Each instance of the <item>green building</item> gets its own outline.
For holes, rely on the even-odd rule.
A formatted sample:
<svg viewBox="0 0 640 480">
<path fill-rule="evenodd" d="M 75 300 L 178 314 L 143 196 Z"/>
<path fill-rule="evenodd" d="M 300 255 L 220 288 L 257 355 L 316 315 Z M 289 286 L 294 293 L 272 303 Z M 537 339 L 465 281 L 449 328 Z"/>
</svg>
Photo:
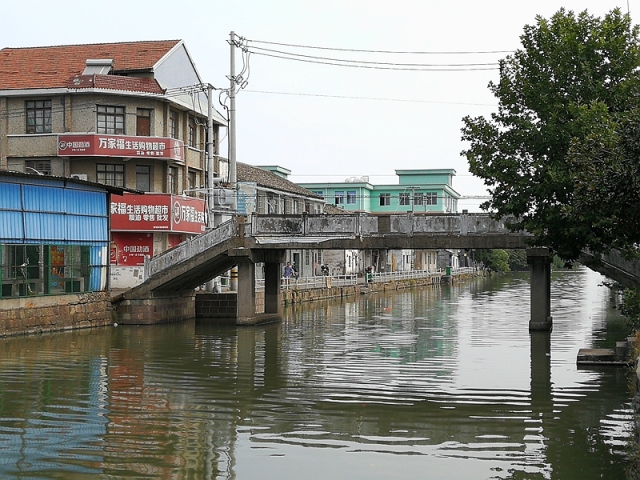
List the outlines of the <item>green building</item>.
<svg viewBox="0 0 640 480">
<path fill-rule="evenodd" d="M 299 185 L 324 198 L 326 203 L 335 205 L 347 211 L 358 211 L 371 213 L 442 212 L 457 212 L 457 206 L 460 195 L 452 188 L 452 180 L 456 173 L 454 169 L 421 169 L 417 170 L 395 170 L 399 180 L 398 184 L 372 185 L 369 181 L 369 177 L 351 177 L 342 182 L 318 183 L 300 183 Z"/>
</svg>

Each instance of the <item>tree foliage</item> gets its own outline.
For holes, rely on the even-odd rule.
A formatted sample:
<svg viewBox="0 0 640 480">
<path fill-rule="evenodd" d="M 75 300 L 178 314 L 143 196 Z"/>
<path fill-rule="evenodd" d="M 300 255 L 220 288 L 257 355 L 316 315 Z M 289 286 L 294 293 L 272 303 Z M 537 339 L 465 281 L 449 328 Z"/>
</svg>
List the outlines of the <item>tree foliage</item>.
<svg viewBox="0 0 640 480">
<path fill-rule="evenodd" d="M 508 253 L 504 250 L 500 249 L 495 249 L 491 250 L 489 258 L 490 258 L 491 266 L 494 269 L 500 272 L 510 272 L 509 257 Z"/>
<path fill-rule="evenodd" d="M 498 111 L 489 118 L 468 116 L 463 119 L 462 138 L 470 147 L 462 153 L 468 158 L 471 173 L 483 179 L 493 198 L 482 206 L 499 216 L 514 215 L 520 221 L 513 226 L 534 233 L 534 244 L 550 247 L 565 259 L 575 259 L 585 247 L 599 252 L 608 249 L 612 241 L 611 221 L 599 229 L 596 220 L 607 211 L 590 209 L 588 191 L 610 181 L 609 192 L 615 190 L 616 175 L 602 176 L 590 184 L 585 165 L 590 165 L 594 156 L 617 145 L 619 117 L 632 107 L 639 89 L 637 68 L 639 64 L 638 28 L 631 26 L 630 18 L 615 9 L 601 19 L 583 12 L 578 15 L 561 9 L 550 20 L 536 16 L 536 24 L 525 26 L 520 49 L 500 62 L 500 77 L 498 83 L 490 82 L 489 87 L 498 100 Z M 598 133 L 598 122 L 607 119 L 607 130 Z"/>
</svg>

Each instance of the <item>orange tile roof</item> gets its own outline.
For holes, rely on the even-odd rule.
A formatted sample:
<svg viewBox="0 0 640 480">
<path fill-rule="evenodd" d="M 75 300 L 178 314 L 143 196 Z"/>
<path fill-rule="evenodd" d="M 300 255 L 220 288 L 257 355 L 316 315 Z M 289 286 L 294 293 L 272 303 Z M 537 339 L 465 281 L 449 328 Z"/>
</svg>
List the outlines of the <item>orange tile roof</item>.
<svg viewBox="0 0 640 480">
<path fill-rule="evenodd" d="M 166 54 L 181 41 L 179 40 L 167 40 L 163 41 L 149 41 L 57 46 L 24 48 L 5 48 L 0 50 L 0 90 L 18 89 L 66 87 L 70 77 L 83 73 L 87 59 L 112 59 L 114 71 L 149 70 Z"/>
</svg>

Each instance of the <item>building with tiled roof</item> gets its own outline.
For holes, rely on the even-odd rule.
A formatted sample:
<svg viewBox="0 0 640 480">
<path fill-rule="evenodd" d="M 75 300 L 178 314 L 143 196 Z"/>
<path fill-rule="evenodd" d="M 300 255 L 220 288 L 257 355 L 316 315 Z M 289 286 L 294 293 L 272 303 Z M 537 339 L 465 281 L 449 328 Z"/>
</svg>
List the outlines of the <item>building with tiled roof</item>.
<svg viewBox="0 0 640 480">
<path fill-rule="evenodd" d="M 240 192 L 251 192 L 255 187 L 255 212 L 260 213 L 292 214 L 307 213 L 324 213 L 325 201 L 319 196 L 276 173 L 267 167 L 257 167 L 237 162 L 237 172 Z"/>
<path fill-rule="evenodd" d="M 207 213 L 204 201 L 196 199 L 183 200 L 183 193 L 206 186 L 209 170 L 218 171 L 220 129 L 226 126 L 226 119 L 213 109 L 211 136 L 208 135 L 208 102 L 206 88 L 183 41 L 179 40 L 147 41 L 0 49 L 0 170 L 68 177 L 122 188 L 147 192 L 147 195 L 125 195 L 112 201 L 111 210 L 112 245 L 111 260 L 113 271 L 122 266 L 138 272 L 146 255 L 154 255 L 184 240 L 186 236 L 203 231 L 206 226 Z M 212 144 L 213 154 L 210 160 L 207 156 L 208 141 Z"/>
</svg>

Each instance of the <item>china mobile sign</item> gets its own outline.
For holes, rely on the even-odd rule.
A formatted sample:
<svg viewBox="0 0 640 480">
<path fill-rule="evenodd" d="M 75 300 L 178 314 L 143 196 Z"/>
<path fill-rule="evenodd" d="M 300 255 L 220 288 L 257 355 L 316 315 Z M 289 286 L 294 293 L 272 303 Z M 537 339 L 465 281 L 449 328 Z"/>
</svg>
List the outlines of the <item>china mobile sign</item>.
<svg viewBox="0 0 640 480">
<path fill-rule="evenodd" d="M 58 135 L 58 156 L 90 156 L 123 157 L 131 158 L 136 157 L 167 159 L 178 161 L 184 161 L 184 145 L 182 141 L 171 138 L 158 137 L 126 136 L 118 135 L 83 134 L 79 135 Z"/>
<path fill-rule="evenodd" d="M 198 234 L 205 231 L 207 220 L 205 212 L 205 204 L 204 200 L 166 194 L 124 194 L 123 196 L 117 195 L 111 195 L 111 206 L 110 210 L 111 228 L 114 231 L 155 232 L 160 231 Z"/>
</svg>

